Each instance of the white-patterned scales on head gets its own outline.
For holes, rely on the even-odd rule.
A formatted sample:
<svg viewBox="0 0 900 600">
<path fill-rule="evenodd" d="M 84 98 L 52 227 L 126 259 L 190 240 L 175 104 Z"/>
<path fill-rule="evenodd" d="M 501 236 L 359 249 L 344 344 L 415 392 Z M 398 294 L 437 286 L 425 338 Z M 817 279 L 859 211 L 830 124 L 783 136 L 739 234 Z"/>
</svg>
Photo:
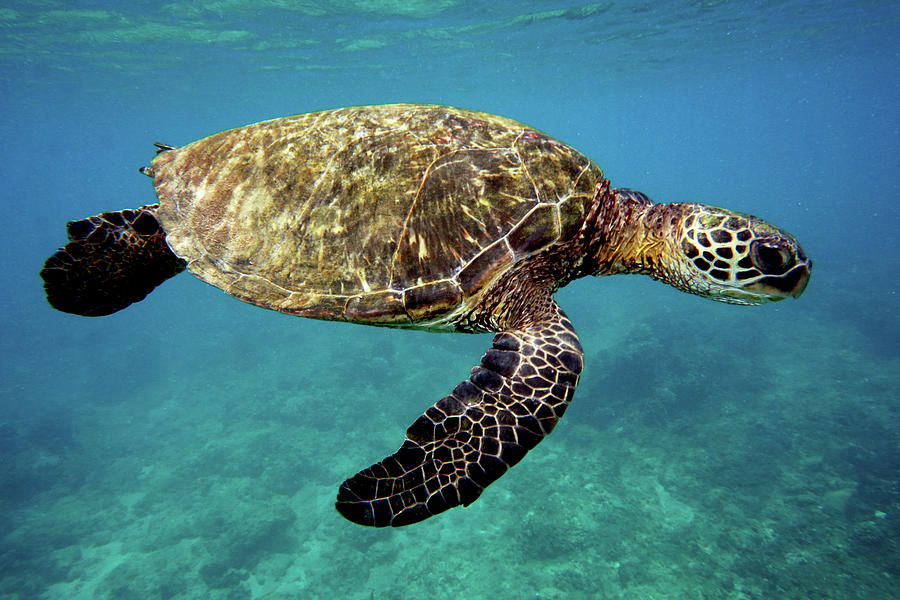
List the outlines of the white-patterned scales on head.
<svg viewBox="0 0 900 600">
<path fill-rule="evenodd" d="M 759 304 L 803 293 L 812 264 L 791 235 L 754 217 L 696 204 L 655 204 L 638 192 L 611 188 L 596 165 L 573 148 L 519 122 L 483 113 L 433 105 L 387 105 L 347 108 L 278 119 L 223 132 L 179 148 L 163 145 L 145 173 L 152 176 L 159 202 L 138 209 L 112 212 L 69 223 L 69 243 L 46 261 L 42 274 L 49 303 L 60 310 L 90 316 L 109 314 L 138 301 L 162 281 L 184 270 L 246 302 L 299 316 L 385 326 L 451 331 L 494 331 L 493 344 L 467 378 L 414 422 L 397 452 L 346 480 L 338 492 L 337 509 L 351 521 L 377 526 L 410 524 L 459 504 L 468 504 L 553 429 L 572 397 L 582 366 L 582 350 L 572 326 L 552 297 L 558 288 L 584 275 L 643 273 L 691 293 L 731 303 Z"/>
</svg>

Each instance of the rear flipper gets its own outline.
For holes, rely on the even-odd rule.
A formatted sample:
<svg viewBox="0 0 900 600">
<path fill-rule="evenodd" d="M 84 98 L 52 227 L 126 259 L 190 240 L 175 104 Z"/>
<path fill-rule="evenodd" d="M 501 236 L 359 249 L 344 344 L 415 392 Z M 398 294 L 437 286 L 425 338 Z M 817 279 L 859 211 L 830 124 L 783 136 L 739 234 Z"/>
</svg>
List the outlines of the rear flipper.
<svg viewBox="0 0 900 600">
<path fill-rule="evenodd" d="M 468 505 L 477 499 L 485 487 L 500 477 L 551 431 L 572 397 L 582 366 L 582 349 L 569 321 L 552 300 L 542 319 L 527 326 L 497 334 L 479 366 L 473 368 L 470 377 L 430 408 L 408 428 L 405 443 L 392 455 L 351 477 L 341 485 L 335 507 L 347 519 L 360 524 L 378 527 L 409 525 L 461 504 Z"/>
<path fill-rule="evenodd" d="M 67 226 L 69 243 L 45 261 L 41 274 L 48 302 L 57 310 L 85 316 L 99 316 L 111 314 L 141 300 L 160 283 L 184 270 L 186 264 L 172 252 L 165 241 L 165 234 L 155 216 L 158 205 L 149 205 L 138 209 L 104 213 L 82 220 L 69 222 Z"/>
</svg>

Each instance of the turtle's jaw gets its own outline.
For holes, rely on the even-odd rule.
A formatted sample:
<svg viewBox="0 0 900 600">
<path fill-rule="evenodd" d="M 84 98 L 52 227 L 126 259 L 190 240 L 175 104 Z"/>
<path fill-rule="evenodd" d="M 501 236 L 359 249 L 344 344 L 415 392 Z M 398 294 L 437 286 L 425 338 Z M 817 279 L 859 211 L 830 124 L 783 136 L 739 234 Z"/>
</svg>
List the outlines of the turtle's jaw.
<svg viewBox="0 0 900 600">
<path fill-rule="evenodd" d="M 798 278 L 796 283 L 791 292 L 791 296 L 796 299 L 800 297 L 804 292 L 808 284 L 811 275 L 812 263 L 810 259 L 806 264 L 802 272 L 798 273 Z"/>
<path fill-rule="evenodd" d="M 811 267 L 811 261 L 805 264 L 798 265 L 783 275 L 764 277 L 743 287 L 732 287 L 717 285 L 712 285 L 707 291 L 700 294 L 715 300 L 727 303 L 746 305 L 757 305 L 779 301 L 789 297 L 798 298 L 806 288 L 810 277 Z"/>
<path fill-rule="evenodd" d="M 799 298 L 807 287 L 811 271 L 811 261 L 796 266 L 788 272 L 778 276 L 768 276 L 748 286 L 747 290 L 751 290 L 766 298 L 766 301 L 777 301 L 788 297 Z"/>
</svg>

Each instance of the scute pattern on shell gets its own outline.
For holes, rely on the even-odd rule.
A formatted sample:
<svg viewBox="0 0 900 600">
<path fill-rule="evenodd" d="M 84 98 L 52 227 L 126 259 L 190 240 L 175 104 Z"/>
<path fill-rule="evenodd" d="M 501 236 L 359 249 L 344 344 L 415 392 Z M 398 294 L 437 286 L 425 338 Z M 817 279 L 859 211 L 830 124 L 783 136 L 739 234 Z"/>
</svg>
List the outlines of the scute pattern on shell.
<svg viewBox="0 0 900 600">
<path fill-rule="evenodd" d="M 513 263 L 575 234 L 601 172 L 591 161 L 569 147 L 515 121 L 478 112 L 428 105 L 388 105 L 348 108 L 283 118 L 223 132 L 157 156 L 152 166 L 160 202 L 159 217 L 167 234 L 167 242 L 194 275 L 247 302 L 308 317 L 413 326 L 437 322 L 467 303 Z"/>
</svg>

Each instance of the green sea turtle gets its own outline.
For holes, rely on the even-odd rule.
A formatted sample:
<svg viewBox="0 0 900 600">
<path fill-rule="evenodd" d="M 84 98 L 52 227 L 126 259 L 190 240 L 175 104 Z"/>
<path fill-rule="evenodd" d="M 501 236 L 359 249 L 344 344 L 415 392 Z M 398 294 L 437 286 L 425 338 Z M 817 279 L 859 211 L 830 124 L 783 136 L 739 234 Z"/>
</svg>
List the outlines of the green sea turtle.
<svg viewBox="0 0 900 600">
<path fill-rule="evenodd" d="M 691 293 L 734 304 L 760 304 L 802 294 L 810 276 L 811 262 L 791 235 L 752 216 L 698 204 L 655 204 L 639 192 L 611 188 L 598 167 L 575 150 L 523 124 L 489 114 L 431 105 L 391 105 L 346 108 L 283 118 L 226 131 L 179 148 L 160 145 L 154 161 L 141 171 L 153 178 L 159 203 L 68 223 L 68 244 L 47 260 L 41 273 L 49 303 L 59 310 L 90 316 L 110 314 L 140 300 L 158 284 L 186 268 L 195 276 L 248 303 L 290 314 L 373 325 L 455 332 L 494 332 L 493 343 L 467 378 L 408 427 L 405 440 L 394 454 L 347 479 L 340 487 L 335 507 L 349 520 L 374 527 L 415 523 L 454 506 L 468 505 L 551 431 L 572 397 L 582 368 L 582 350 L 572 325 L 552 297 L 557 289 L 580 277 L 639 272 Z"/>
</svg>

